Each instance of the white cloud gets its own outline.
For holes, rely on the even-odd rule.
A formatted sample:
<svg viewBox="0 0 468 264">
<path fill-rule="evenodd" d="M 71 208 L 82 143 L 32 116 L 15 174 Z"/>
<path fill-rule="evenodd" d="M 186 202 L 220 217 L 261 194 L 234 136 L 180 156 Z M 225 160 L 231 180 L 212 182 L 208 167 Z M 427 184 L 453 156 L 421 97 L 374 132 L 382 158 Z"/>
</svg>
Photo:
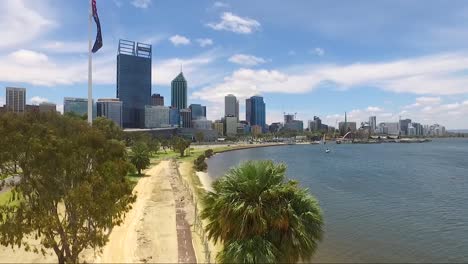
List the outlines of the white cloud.
<svg viewBox="0 0 468 264">
<path fill-rule="evenodd" d="M 153 0 L 134 0 L 130 3 L 132 3 L 132 5 L 138 8 L 142 8 L 145 9 L 149 7 L 152 1 Z"/>
<path fill-rule="evenodd" d="M 48 102 L 48 99 L 43 97 L 37 96 L 33 96 L 35 97 L 30 98 L 29 102 L 34 105 L 38 105 L 45 102 Z"/>
<path fill-rule="evenodd" d="M 0 97 L 0 107 L 4 107 L 2 106 L 5 105 L 5 98 L 1 96 Z"/>
<path fill-rule="evenodd" d="M 41 45 L 40 48 L 45 51 L 52 53 L 87 53 L 88 51 L 88 43 L 84 41 L 82 42 L 72 42 L 66 41 L 68 42 L 58 41 L 48 41 Z"/>
<path fill-rule="evenodd" d="M 8 56 L 9 59 L 15 62 L 20 65 L 31 66 L 39 66 L 42 64 L 47 64 L 48 62 L 48 56 L 43 53 L 27 50 L 22 49 L 11 53 Z"/>
<path fill-rule="evenodd" d="M 198 38 L 200 39 L 196 39 L 196 40 L 200 46 L 200 47 L 204 47 L 213 45 L 213 40 L 208 38 Z"/>
<path fill-rule="evenodd" d="M 325 54 L 325 50 L 322 48 L 317 47 L 315 48 L 314 49 L 310 51 L 310 53 L 318 56 L 324 56 Z"/>
<path fill-rule="evenodd" d="M 62 104 L 57 104 L 56 109 L 57 111 L 63 114 L 64 110 L 64 105 Z"/>
<path fill-rule="evenodd" d="M 226 8 L 230 6 L 226 3 L 218 1 L 216 1 L 215 3 L 214 1 L 213 7 L 216 8 Z"/>
<path fill-rule="evenodd" d="M 0 3 L 0 29 L 1 27 L 0 36 L 2 40 L 0 43 L 0 48 L 16 47 L 17 46 L 35 39 L 50 28 L 56 23 L 51 20 L 46 18 L 46 16 L 37 12 L 37 11 L 30 8 L 28 1 L 20 0 L 2 0 Z"/>
<path fill-rule="evenodd" d="M 266 61 L 265 59 L 251 55 L 245 54 L 235 54 L 228 59 L 228 61 L 234 63 L 247 66 L 254 66 L 256 65 L 265 63 Z"/>
<path fill-rule="evenodd" d="M 179 35 L 175 35 L 169 38 L 169 39 L 173 44 L 175 46 L 184 45 L 188 45 L 192 42 L 187 37 Z"/>
<path fill-rule="evenodd" d="M 437 104 L 441 102 L 441 98 L 439 97 L 418 97 L 417 99 L 416 97 L 416 102 L 422 104 Z"/>
<path fill-rule="evenodd" d="M 221 21 L 217 23 L 208 23 L 207 26 L 215 30 L 224 30 L 233 32 L 241 34 L 249 34 L 260 29 L 261 24 L 257 21 L 253 19 L 245 17 L 241 17 L 234 14 L 230 12 L 224 12 L 221 17 Z"/>
<path fill-rule="evenodd" d="M 382 112 L 383 110 L 382 108 L 375 106 L 370 106 L 366 108 L 366 111 L 371 112 Z"/>
</svg>

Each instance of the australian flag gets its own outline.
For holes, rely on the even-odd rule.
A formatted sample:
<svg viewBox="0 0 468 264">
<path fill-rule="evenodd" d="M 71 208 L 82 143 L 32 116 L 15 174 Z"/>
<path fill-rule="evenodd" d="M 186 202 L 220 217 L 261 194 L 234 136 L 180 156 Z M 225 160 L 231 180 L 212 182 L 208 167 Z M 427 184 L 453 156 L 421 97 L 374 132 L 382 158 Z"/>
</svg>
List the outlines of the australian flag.
<svg viewBox="0 0 468 264">
<path fill-rule="evenodd" d="M 92 52 L 95 53 L 103 46 L 102 35 L 101 31 L 101 27 L 98 15 L 96 4 L 96 0 L 92 0 L 92 14 L 95 22 L 97 26 L 97 34 L 96 39 L 94 45 L 92 49 Z"/>
</svg>

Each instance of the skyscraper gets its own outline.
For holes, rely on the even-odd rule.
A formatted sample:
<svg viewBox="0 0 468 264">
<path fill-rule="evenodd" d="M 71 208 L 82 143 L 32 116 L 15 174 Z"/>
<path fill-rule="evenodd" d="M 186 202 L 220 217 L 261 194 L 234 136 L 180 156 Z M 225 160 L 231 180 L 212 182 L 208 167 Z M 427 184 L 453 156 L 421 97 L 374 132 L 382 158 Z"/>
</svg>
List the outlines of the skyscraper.
<svg viewBox="0 0 468 264">
<path fill-rule="evenodd" d="M 151 82 L 152 52 L 152 46 L 147 44 L 137 43 L 133 41 L 124 40 L 120 40 L 117 58 L 117 96 L 122 102 L 123 128 L 140 128 L 144 127 L 144 107 L 151 104 Z"/>
<path fill-rule="evenodd" d="M 79 98 L 65 97 L 64 100 L 64 113 L 73 113 L 77 115 L 83 116 L 87 114 L 87 107 L 88 99 L 86 98 Z"/>
<path fill-rule="evenodd" d="M 252 97 L 246 100 L 246 114 L 247 122 L 252 126 L 258 125 L 265 129 L 266 126 L 266 121 L 265 104 L 263 100 L 263 97 L 259 96 L 252 96 Z"/>
<path fill-rule="evenodd" d="M 371 133 L 374 133 L 377 129 L 376 116 L 370 116 L 369 119 L 369 124 L 371 131 Z"/>
<path fill-rule="evenodd" d="M 239 120 L 239 102 L 235 96 L 231 94 L 225 96 L 225 116 L 230 116 L 237 117 L 237 120 Z"/>
<path fill-rule="evenodd" d="M 156 106 L 164 106 L 164 97 L 159 94 L 153 94 L 151 97 L 151 105 Z"/>
<path fill-rule="evenodd" d="M 117 99 L 98 99 L 96 107 L 97 109 L 97 116 L 100 117 L 105 117 L 111 120 L 117 125 L 122 128 L 122 102 Z"/>
<path fill-rule="evenodd" d="M 180 111 L 181 127 L 186 128 L 191 128 L 192 126 L 192 119 L 191 110 L 189 109 L 180 109 Z"/>
<path fill-rule="evenodd" d="M 6 87 L 6 103 L 5 107 L 7 112 L 23 113 L 25 112 L 26 104 L 26 89 L 22 88 Z"/>
<path fill-rule="evenodd" d="M 202 118 L 203 117 L 207 117 L 204 114 L 204 106 L 203 106 L 200 104 L 191 104 L 189 107 L 191 111 L 192 115 L 192 120 L 197 120 Z"/>
<path fill-rule="evenodd" d="M 187 108 L 187 82 L 185 78 L 184 77 L 182 72 L 180 72 L 180 73 L 171 83 L 171 106 L 179 109 L 183 109 Z"/>
</svg>

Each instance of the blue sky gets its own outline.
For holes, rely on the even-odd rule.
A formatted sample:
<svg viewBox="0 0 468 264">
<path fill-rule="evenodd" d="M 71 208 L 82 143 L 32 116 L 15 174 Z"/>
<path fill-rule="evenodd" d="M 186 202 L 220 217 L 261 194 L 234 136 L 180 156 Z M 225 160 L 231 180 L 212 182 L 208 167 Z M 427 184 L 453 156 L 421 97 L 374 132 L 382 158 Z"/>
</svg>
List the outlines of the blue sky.
<svg viewBox="0 0 468 264">
<path fill-rule="evenodd" d="M 468 128 L 468 48 L 468 1 L 319 1 L 241 0 L 231 1 L 185 0 L 97 0 L 104 38 L 104 47 L 94 57 L 94 98 L 115 97 L 116 61 L 117 44 L 120 38 L 153 44 L 153 92 L 165 95 L 166 103 L 170 102 L 170 82 L 178 73 L 182 64 L 189 87 L 189 101 L 208 105 L 208 119 L 219 119 L 223 114 L 223 97 L 231 92 L 240 98 L 242 115 L 246 98 L 259 93 L 265 97 L 268 122 L 281 121 L 283 112 L 297 113 L 298 119 L 309 120 L 316 114 L 331 125 L 342 119 L 346 110 L 350 119 L 360 122 L 367 119 L 369 115 L 377 115 L 378 121 L 397 121 L 399 117 L 410 118 L 425 124 L 441 123 L 451 129 Z M 50 101 L 61 105 L 65 96 L 87 97 L 87 1 L 33 0 L 1 0 L 0 5 L 0 38 L 0 87 L 17 86 L 27 88 L 28 102 Z M 4 103 L 4 94 L 0 92 L 0 103 Z"/>
</svg>

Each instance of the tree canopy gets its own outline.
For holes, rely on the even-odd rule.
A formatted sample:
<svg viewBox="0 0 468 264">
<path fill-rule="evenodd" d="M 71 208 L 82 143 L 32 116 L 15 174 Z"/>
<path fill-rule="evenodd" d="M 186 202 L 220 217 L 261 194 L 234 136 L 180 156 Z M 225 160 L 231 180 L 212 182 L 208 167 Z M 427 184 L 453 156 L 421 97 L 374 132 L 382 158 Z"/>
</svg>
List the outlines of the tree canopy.
<svg viewBox="0 0 468 264">
<path fill-rule="evenodd" d="M 223 248 L 217 256 L 217 260 L 222 263 L 294 263 L 300 261 L 309 261 L 316 250 L 318 243 L 321 239 L 323 222 L 321 210 L 316 200 L 304 189 L 300 188 L 297 182 L 285 179 L 286 166 L 282 164 L 275 164 L 271 161 L 258 161 L 245 163 L 228 171 L 226 175 L 213 183 L 213 191 L 208 193 L 203 199 L 204 207 L 201 217 L 208 221 L 207 228 L 208 236 L 218 242 L 222 243 Z"/>
<path fill-rule="evenodd" d="M 130 166 L 126 159 L 126 150 L 122 143 L 114 139 L 108 139 L 103 131 L 95 127 L 91 127 L 84 121 L 71 117 L 54 114 L 41 114 L 35 113 L 22 115 L 5 115 L 0 117 L 0 134 L 2 145 L 0 149 L 0 166 L 7 167 L 16 159 L 20 181 L 12 190 L 15 203 L 0 204 L 0 244 L 7 246 L 22 246 L 27 250 L 44 253 L 49 249 L 53 250 L 57 256 L 59 263 L 77 263 L 81 252 L 88 247 L 98 250 L 106 244 L 107 234 L 112 227 L 121 223 L 124 215 L 131 207 L 136 198 L 132 193 L 131 184 L 125 177 Z M 40 242 L 39 247 L 28 243 L 30 237 L 37 238 Z M 2 144 L 9 141 L 15 144 Z M 10 155 L 14 152 L 19 155 Z"/>
<path fill-rule="evenodd" d="M 134 165 L 138 172 L 138 175 L 141 175 L 141 171 L 144 169 L 148 168 L 150 164 L 150 151 L 147 145 L 143 142 L 137 142 L 132 148 L 131 158 L 130 159 L 132 164 Z"/>
</svg>

